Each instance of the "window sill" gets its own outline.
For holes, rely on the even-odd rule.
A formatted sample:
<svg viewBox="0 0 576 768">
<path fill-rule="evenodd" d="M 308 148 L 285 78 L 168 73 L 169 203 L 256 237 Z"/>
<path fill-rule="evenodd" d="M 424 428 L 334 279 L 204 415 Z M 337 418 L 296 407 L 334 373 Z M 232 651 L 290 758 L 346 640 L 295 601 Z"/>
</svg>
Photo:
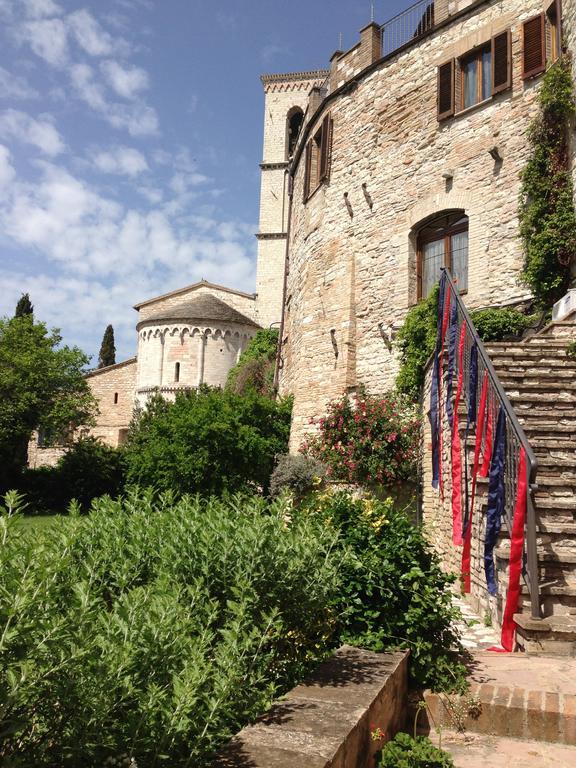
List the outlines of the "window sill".
<svg viewBox="0 0 576 768">
<path fill-rule="evenodd" d="M 494 96 L 491 96 L 470 106 L 455 112 L 454 117 L 459 117 L 463 115 L 467 115 L 477 109 L 488 104 L 494 100 Z"/>
</svg>

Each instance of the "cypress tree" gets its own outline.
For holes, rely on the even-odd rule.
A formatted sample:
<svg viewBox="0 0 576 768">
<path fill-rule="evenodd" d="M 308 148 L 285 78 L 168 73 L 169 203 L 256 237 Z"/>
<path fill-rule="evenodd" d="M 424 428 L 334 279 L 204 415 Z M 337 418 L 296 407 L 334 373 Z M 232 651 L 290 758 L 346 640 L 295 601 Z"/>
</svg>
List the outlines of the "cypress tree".
<svg viewBox="0 0 576 768">
<path fill-rule="evenodd" d="M 33 315 L 33 306 L 30 300 L 29 293 L 24 293 L 20 298 L 17 303 L 15 313 L 15 317 L 23 317 L 27 315 Z"/>
<path fill-rule="evenodd" d="M 99 354 L 98 368 L 101 368 L 115 364 L 115 354 L 116 350 L 115 347 L 113 326 L 110 323 L 105 330 Z"/>
</svg>

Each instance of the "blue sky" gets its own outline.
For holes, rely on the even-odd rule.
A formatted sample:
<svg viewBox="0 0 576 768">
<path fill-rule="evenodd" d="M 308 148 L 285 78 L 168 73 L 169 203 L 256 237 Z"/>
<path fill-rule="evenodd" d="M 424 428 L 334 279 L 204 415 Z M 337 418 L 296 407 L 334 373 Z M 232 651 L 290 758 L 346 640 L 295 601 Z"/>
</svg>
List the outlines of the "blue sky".
<svg viewBox="0 0 576 768">
<path fill-rule="evenodd" d="M 341 34 L 344 49 L 358 42 L 358 30 L 370 20 L 370 0 L 84 0 L 0 0 L 0 315 L 11 315 L 21 293 L 29 292 L 38 318 L 61 330 L 66 344 L 77 344 L 95 360 L 106 324 L 114 324 L 118 361 L 135 353 L 135 303 L 203 278 L 251 292 L 254 288 L 263 111 L 262 73 L 325 68 Z M 410 3 L 375 0 L 376 21 L 382 22 Z"/>
</svg>

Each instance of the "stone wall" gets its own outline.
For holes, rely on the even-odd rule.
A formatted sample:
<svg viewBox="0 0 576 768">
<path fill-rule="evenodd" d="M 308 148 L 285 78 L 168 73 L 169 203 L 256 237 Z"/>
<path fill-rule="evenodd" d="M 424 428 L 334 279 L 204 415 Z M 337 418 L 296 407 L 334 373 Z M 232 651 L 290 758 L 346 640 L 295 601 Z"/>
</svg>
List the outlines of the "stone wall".
<svg viewBox="0 0 576 768">
<path fill-rule="evenodd" d="M 144 406 L 151 394 L 158 391 L 172 400 L 177 390 L 205 385 L 224 387 L 229 370 L 237 363 L 240 355 L 256 332 L 256 327 L 231 324 L 214 324 L 197 326 L 181 321 L 166 321 L 157 326 L 147 326 L 139 331 L 137 376 L 135 383 L 137 401 Z M 179 376 L 176 375 L 176 364 L 179 364 Z"/>
<path fill-rule="evenodd" d="M 135 403 L 136 363 L 136 357 L 117 364 L 95 371 L 87 375 L 87 380 L 92 393 L 98 401 L 99 413 L 96 427 L 90 429 L 89 434 L 102 440 L 113 447 L 117 447 L 124 442 L 133 413 Z"/>
<path fill-rule="evenodd" d="M 329 111 L 334 123 L 330 179 L 303 204 L 303 153 L 296 160 L 293 201 L 281 392 L 295 394 L 291 450 L 297 449 L 311 417 L 322 413 L 331 397 L 362 384 L 375 393 L 392 386 L 397 370 L 397 360 L 389 340 L 416 299 L 416 229 L 425 218 L 450 209 L 464 210 L 469 219 L 469 283 L 466 303 L 472 307 L 509 303 L 526 297 L 526 290 L 517 280 L 522 263 L 517 214 L 519 175 L 529 153 L 525 131 L 536 110 L 535 98 L 540 78 L 524 81 L 521 76 L 522 22 L 542 10 L 542 0 L 510 0 L 480 3 L 403 52 L 385 59 L 349 87 L 331 95 L 317 114 L 312 132 Z M 437 66 L 454 57 L 459 57 L 506 29 L 512 30 L 513 88 L 440 123 L 436 118 Z M 497 145 L 504 162 L 495 163 L 488 150 Z"/>
</svg>

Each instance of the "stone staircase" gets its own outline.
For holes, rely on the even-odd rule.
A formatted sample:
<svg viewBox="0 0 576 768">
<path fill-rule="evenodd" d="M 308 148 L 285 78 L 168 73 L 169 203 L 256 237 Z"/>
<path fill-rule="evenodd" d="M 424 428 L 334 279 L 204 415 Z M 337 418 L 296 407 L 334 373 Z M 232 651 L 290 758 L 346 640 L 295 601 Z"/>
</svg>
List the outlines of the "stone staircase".
<svg viewBox="0 0 576 768">
<path fill-rule="evenodd" d="M 517 640 L 523 650 L 534 653 L 551 653 L 576 656 L 576 360 L 567 357 L 566 351 L 569 343 L 576 340 L 576 313 L 567 320 L 551 324 L 538 334 L 521 342 L 490 343 L 485 346 L 539 462 L 535 499 L 538 539 L 539 579 L 543 620 L 531 620 L 528 591 L 523 589 L 521 612 L 517 617 L 518 629 Z M 505 534 L 495 554 L 500 561 L 508 560 L 508 543 Z M 506 569 L 503 561 L 500 574 Z"/>
</svg>

